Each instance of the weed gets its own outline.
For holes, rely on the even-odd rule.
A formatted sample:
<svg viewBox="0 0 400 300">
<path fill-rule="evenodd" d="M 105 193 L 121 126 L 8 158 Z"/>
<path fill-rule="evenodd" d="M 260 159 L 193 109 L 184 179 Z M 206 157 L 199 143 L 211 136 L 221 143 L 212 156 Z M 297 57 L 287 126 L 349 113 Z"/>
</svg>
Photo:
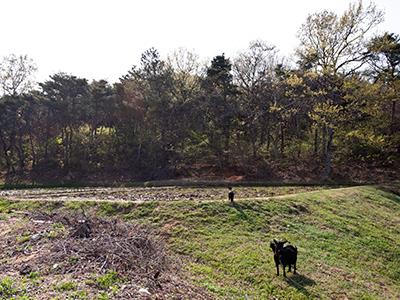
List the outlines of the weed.
<svg viewBox="0 0 400 300">
<path fill-rule="evenodd" d="M 121 279 L 116 271 L 109 271 L 103 275 L 99 276 L 95 278 L 95 283 L 98 288 L 105 290 L 107 290 L 111 288 L 116 284 L 121 281 Z"/>
<path fill-rule="evenodd" d="M 18 293 L 18 289 L 15 286 L 15 284 L 13 280 L 9 277 L 4 277 L 0 282 L 0 298 L 5 299 L 12 297 L 10 296 L 14 296 Z"/>
<path fill-rule="evenodd" d="M 30 233 L 24 233 L 23 235 L 16 237 L 16 241 L 20 244 L 26 243 L 26 242 L 30 241 L 31 236 Z"/>
<path fill-rule="evenodd" d="M 56 290 L 59 291 L 63 292 L 64 291 L 73 291 L 77 289 L 77 284 L 75 282 L 67 281 L 68 282 L 64 282 L 56 286 Z"/>
<path fill-rule="evenodd" d="M 108 294 L 105 292 L 101 292 L 103 293 L 98 294 L 95 299 L 98 300 L 108 300 L 110 299 Z"/>
<path fill-rule="evenodd" d="M 32 280 L 36 280 L 39 279 L 40 275 L 39 277 L 39 272 L 35 271 L 31 272 L 30 272 L 28 276 L 28 278 Z"/>
<path fill-rule="evenodd" d="M 46 237 L 50 239 L 54 239 L 59 237 L 65 234 L 66 233 L 66 229 L 64 225 L 61 223 L 55 223 L 51 225 L 52 229 L 47 234 L 46 232 Z"/>
<path fill-rule="evenodd" d="M 82 290 L 78 291 L 76 291 L 71 294 L 68 298 L 68 299 L 75 300 L 81 300 L 88 299 L 88 295 L 86 291 Z"/>
</svg>

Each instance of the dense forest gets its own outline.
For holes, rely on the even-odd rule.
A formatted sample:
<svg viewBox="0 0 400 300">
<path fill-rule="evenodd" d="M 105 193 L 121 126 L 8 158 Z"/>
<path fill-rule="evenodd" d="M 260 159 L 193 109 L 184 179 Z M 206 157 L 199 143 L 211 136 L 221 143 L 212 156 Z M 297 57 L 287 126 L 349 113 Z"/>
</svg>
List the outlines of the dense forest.
<svg viewBox="0 0 400 300">
<path fill-rule="evenodd" d="M 51 75 L 47 81 L 36 83 L 31 79 L 36 70 L 35 63 L 27 56 L 8 55 L 0 63 L 0 169 L 6 178 L 66 179 L 99 178 L 149 180 L 153 179 L 187 177 L 218 177 L 241 176 L 245 178 L 280 179 L 299 179 L 358 178 L 383 172 L 385 177 L 395 176 L 400 164 L 400 114 L 398 106 L 400 87 L 400 37 L 395 33 L 375 33 L 376 27 L 383 21 L 383 14 L 372 4 L 366 6 L 360 2 L 351 4 L 341 16 L 327 10 L 309 15 L 299 30 L 296 54 L 292 60 L 281 57 L 276 47 L 263 41 L 253 41 L 246 50 L 231 58 L 219 53 L 207 64 L 201 63 L 197 55 L 182 48 L 164 59 L 154 47 L 143 52 L 139 65 L 135 66 L 116 83 L 86 79 L 63 73 Z"/>
</svg>

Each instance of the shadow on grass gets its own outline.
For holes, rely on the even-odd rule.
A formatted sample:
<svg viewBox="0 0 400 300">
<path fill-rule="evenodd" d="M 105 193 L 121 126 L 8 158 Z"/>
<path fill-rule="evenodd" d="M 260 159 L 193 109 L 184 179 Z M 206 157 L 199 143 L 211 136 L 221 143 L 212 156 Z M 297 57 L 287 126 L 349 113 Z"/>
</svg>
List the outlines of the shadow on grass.
<svg viewBox="0 0 400 300">
<path fill-rule="evenodd" d="M 312 286 L 316 284 L 316 282 L 310 278 L 300 274 L 292 274 L 294 275 L 288 277 L 285 279 L 288 284 L 296 289 L 303 294 L 308 297 L 311 296 L 310 292 L 305 288 L 308 286 Z"/>
<path fill-rule="evenodd" d="M 240 219 L 247 220 L 248 220 L 248 216 L 246 214 L 243 209 L 244 206 L 236 202 L 233 202 L 229 204 L 231 205 L 231 206 L 236 209 L 240 218 Z"/>
<path fill-rule="evenodd" d="M 392 184 L 394 185 L 386 186 L 379 186 L 379 190 L 389 194 L 385 195 L 388 199 L 389 199 L 398 203 L 400 203 L 400 184 Z"/>
</svg>

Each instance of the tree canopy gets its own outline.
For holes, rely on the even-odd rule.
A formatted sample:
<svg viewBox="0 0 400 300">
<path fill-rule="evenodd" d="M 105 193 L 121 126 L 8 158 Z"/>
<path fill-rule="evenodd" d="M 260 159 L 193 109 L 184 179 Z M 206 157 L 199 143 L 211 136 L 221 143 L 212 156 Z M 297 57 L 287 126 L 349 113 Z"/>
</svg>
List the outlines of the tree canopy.
<svg viewBox="0 0 400 300">
<path fill-rule="evenodd" d="M 46 81 L 35 84 L 32 79 L 37 67 L 28 56 L 9 55 L 0 64 L 0 169 L 7 177 L 28 176 L 35 178 L 49 178 L 102 177 L 137 179 L 149 179 L 194 176 L 216 176 L 243 175 L 249 178 L 280 179 L 303 179 L 368 177 L 383 169 L 394 176 L 400 163 L 400 119 L 398 107 L 400 83 L 400 37 L 395 33 L 374 34 L 374 28 L 382 21 L 383 15 L 372 3 L 366 6 L 361 1 L 354 3 L 341 15 L 328 11 L 311 14 L 300 28 L 296 66 L 280 56 L 276 46 L 260 40 L 251 42 L 248 48 L 231 58 L 222 53 L 215 56 L 204 66 L 197 55 L 185 49 L 179 49 L 164 59 L 155 48 L 148 49 L 141 56 L 140 62 L 114 84 L 103 80 L 89 80 L 65 73 L 52 74 Z"/>
</svg>

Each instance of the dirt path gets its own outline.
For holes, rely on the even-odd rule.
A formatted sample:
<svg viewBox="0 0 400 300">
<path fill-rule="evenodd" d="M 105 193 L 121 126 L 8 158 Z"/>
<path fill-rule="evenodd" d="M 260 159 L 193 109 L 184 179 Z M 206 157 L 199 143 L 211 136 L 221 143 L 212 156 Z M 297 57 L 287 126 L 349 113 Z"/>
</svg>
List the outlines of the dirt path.
<svg viewBox="0 0 400 300">
<path fill-rule="evenodd" d="M 104 188 L 98 187 L 96 188 L 72 188 L 38 189 L 10 190 L 0 191 L 0 198 L 15 201 L 72 201 L 121 202 L 140 203 L 148 201 L 175 201 L 179 200 L 196 201 L 222 201 L 227 199 L 227 188 L 198 188 L 176 187 L 161 187 L 139 188 Z M 237 201 L 253 199 L 266 200 L 272 197 L 294 195 L 301 193 L 324 189 L 328 187 L 318 186 L 312 187 L 244 187 L 235 189 L 236 197 Z"/>
</svg>

